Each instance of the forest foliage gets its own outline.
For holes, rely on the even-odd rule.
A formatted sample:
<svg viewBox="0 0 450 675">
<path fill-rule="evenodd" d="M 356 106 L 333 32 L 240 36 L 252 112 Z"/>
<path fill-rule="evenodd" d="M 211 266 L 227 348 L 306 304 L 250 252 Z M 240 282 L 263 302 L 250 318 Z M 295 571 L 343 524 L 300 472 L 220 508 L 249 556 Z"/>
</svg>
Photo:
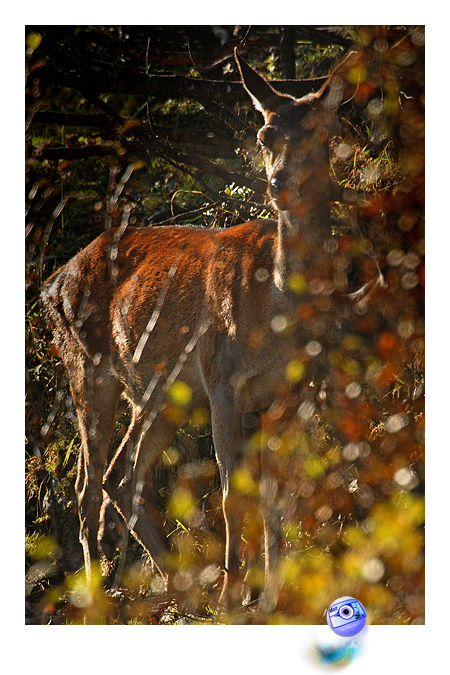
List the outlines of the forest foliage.
<svg viewBox="0 0 450 675">
<path fill-rule="evenodd" d="M 270 448 L 283 518 L 283 537 L 279 563 L 281 585 L 276 608 L 265 623 L 324 623 L 324 610 L 337 596 L 354 595 L 366 606 L 371 623 L 411 624 L 424 622 L 424 28 L 412 26 L 279 27 L 266 26 L 27 26 L 26 36 L 26 611 L 27 623 L 132 623 L 217 622 L 215 604 L 223 546 L 219 484 L 208 420 L 192 419 L 163 455 L 158 471 L 159 500 L 166 515 L 172 545 L 177 598 L 165 598 L 160 581 L 137 544 L 130 540 L 120 592 L 105 591 L 120 561 L 102 561 L 101 572 L 88 589 L 83 577 L 74 486 L 80 440 L 65 375 L 42 318 L 38 294 L 42 282 L 105 229 L 115 225 L 149 227 L 187 222 L 206 227 L 229 227 L 249 219 L 274 217 L 265 196 L 266 180 L 255 142 L 261 120 L 240 83 L 233 56 L 234 47 L 280 91 L 299 97 L 318 88 L 341 58 L 353 49 L 360 55 L 358 66 L 346 74 L 356 93 L 341 105 L 330 149 L 330 167 L 335 187 L 333 210 L 337 254 L 332 272 L 335 285 L 347 283 L 349 293 L 375 278 L 384 280 L 364 300 L 341 332 L 320 338 L 328 370 L 328 384 L 319 392 L 316 406 L 285 406 L 267 438 L 256 440 Z M 260 589 L 265 565 L 259 556 L 261 527 L 251 516 L 258 489 L 250 463 L 236 477 L 249 513 L 242 549 L 251 588 Z M 231 623 L 256 623 L 261 620 L 251 604 L 219 620 Z M 301 362 L 286 375 L 292 389 L 303 373 Z M 174 405 L 182 407 L 186 394 L 181 384 L 172 391 Z M 332 312 L 332 288 L 320 310 Z M 126 412 L 117 427 L 117 445 L 127 421 Z"/>
</svg>

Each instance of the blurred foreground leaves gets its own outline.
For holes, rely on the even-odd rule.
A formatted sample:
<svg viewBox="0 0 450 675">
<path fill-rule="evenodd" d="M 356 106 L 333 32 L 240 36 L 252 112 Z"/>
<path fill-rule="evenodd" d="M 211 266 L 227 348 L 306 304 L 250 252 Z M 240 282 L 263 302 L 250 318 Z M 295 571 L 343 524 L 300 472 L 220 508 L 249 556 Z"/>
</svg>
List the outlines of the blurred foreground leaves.
<svg viewBox="0 0 450 675">
<path fill-rule="evenodd" d="M 247 571 L 247 603 L 226 615 L 217 611 L 223 563 L 223 527 L 219 483 L 206 410 L 197 410 L 163 455 L 156 471 L 158 498 L 165 515 L 172 548 L 167 561 L 173 572 L 173 590 L 166 594 L 164 582 L 133 540 L 111 563 L 104 558 L 88 584 L 83 574 L 74 486 L 79 436 L 65 377 L 42 324 L 37 297 L 42 279 L 100 232 L 107 223 L 145 225 L 155 211 L 171 218 L 175 201 L 187 211 L 204 207 L 206 198 L 193 178 L 154 153 L 137 160 L 130 125 L 125 136 L 115 137 L 110 124 L 100 132 L 42 121 L 29 127 L 27 224 L 26 587 L 28 623 L 76 624 L 165 623 L 324 623 L 327 606 L 340 595 L 355 596 L 365 605 L 370 623 L 411 624 L 424 622 L 424 39 L 423 29 L 365 26 L 342 29 L 360 51 L 359 66 L 348 75 L 349 83 L 358 82 L 357 94 L 342 111 L 339 131 L 331 145 L 331 170 L 340 189 L 364 194 L 362 201 L 334 203 L 336 242 L 330 280 L 320 286 L 298 274 L 288 282 L 300 300 L 297 318 L 311 335 L 300 356 L 286 367 L 286 390 L 260 420 L 248 419 L 246 461 L 232 477 L 244 526 L 241 556 Z M 26 96 L 34 109 L 86 115 L 97 110 L 74 88 L 62 87 L 50 73 L 58 54 L 42 51 L 46 44 L 37 26 L 27 36 L 30 78 Z M 73 30 L 71 48 L 105 68 L 121 59 L 144 72 L 147 34 L 118 27 L 93 27 Z M 261 491 L 272 497 L 273 508 L 281 515 L 281 542 L 270 609 L 264 612 L 253 599 L 264 585 L 263 527 L 259 509 Z M 256 194 L 199 173 L 194 177 L 223 198 L 197 214 L 205 225 L 229 225 L 240 220 L 224 198 L 238 194 L 249 202 Z M 350 293 L 352 274 L 364 285 L 381 273 L 385 281 L 360 302 L 340 331 L 328 329 L 334 291 Z M 150 103 L 153 122 L 166 129 L 209 116 L 196 102 L 171 100 Z M 106 142 L 115 155 L 52 159 L 43 150 L 98 145 Z M 297 44 L 298 69 L 319 68 L 336 49 Z M 168 413 L 184 421 L 191 393 L 181 376 L 170 388 Z M 300 402 L 293 394 L 297 387 L 309 392 L 308 363 L 319 358 L 327 375 L 327 383 Z M 111 92 L 102 98 L 126 117 L 144 102 L 142 97 Z M 277 75 L 278 51 L 254 50 L 254 64 Z M 233 151 L 232 169 L 250 172 L 251 161 Z M 277 316 L 271 328 L 281 336 L 293 328 L 286 317 Z M 152 52 L 155 63 L 169 67 L 170 49 Z M 272 482 L 262 483 L 259 463 L 262 448 Z M 114 590 L 114 574 L 125 554 L 125 571 L 119 588 Z M 115 446 L 120 442 L 129 419 L 126 412 L 116 429 Z M 256 129 L 260 120 L 248 105 L 245 120 Z M 190 59 L 180 70 L 195 79 Z M 275 27 L 268 27 L 264 40 L 274 41 Z M 225 62 L 219 77 L 229 78 L 230 64 Z M 207 38 L 199 28 L 197 45 Z M 159 41 L 164 27 L 154 28 Z M 166 39 L 178 40 L 177 30 Z"/>
</svg>

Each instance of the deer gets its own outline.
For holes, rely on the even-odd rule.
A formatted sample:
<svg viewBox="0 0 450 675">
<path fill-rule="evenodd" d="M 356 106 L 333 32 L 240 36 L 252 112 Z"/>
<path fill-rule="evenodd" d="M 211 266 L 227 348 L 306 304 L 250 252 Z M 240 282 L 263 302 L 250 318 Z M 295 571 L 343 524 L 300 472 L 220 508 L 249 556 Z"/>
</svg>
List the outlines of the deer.
<svg viewBox="0 0 450 675">
<path fill-rule="evenodd" d="M 331 239 L 329 145 L 335 111 L 342 97 L 342 81 L 335 72 L 318 91 L 298 99 L 278 92 L 234 50 L 241 81 L 265 122 L 256 136 L 265 161 L 269 198 L 277 213 L 277 220 L 259 219 L 223 229 L 181 226 L 131 228 L 122 226 L 104 231 L 46 281 L 41 295 L 47 321 L 66 372 L 81 436 L 76 485 L 80 526 L 79 534 L 87 577 L 99 555 L 99 519 L 105 495 L 164 575 L 164 555 L 169 549 L 162 516 L 156 502 L 154 475 L 156 463 L 183 421 L 166 414 L 169 387 L 179 379 L 187 385 L 190 395 L 185 414 L 197 409 L 209 409 L 215 453 L 220 476 L 225 534 L 224 577 L 220 601 L 225 607 L 237 602 L 242 584 L 239 551 L 242 524 L 232 476 L 243 460 L 245 449 L 243 416 L 270 409 L 286 382 L 286 370 L 311 338 L 298 316 L 298 283 L 328 271 L 330 255 L 325 244 Z M 276 560 L 278 531 L 270 506 L 272 490 L 263 488 L 263 480 L 260 497 L 264 531 L 265 574 L 269 580 Z M 131 410 L 131 422 L 113 460 L 108 460 L 113 433 L 124 399 Z M 293 330 L 279 329 L 291 322 Z"/>
</svg>

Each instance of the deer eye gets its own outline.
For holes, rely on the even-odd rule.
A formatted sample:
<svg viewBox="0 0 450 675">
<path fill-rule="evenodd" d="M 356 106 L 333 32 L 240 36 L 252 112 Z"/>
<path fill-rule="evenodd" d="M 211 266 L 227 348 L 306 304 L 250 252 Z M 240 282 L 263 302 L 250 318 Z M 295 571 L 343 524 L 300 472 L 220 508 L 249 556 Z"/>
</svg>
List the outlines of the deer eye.
<svg viewBox="0 0 450 675">
<path fill-rule="evenodd" d="M 278 156 L 278 155 L 282 154 L 285 145 L 283 141 L 279 139 L 265 139 L 264 141 L 258 138 L 259 145 L 262 150 L 270 153 L 274 157 Z"/>
<path fill-rule="evenodd" d="M 265 148 L 271 151 L 273 151 L 275 143 L 278 137 L 277 131 L 271 125 L 267 125 L 261 129 L 258 135 L 258 141 L 261 147 Z"/>
</svg>

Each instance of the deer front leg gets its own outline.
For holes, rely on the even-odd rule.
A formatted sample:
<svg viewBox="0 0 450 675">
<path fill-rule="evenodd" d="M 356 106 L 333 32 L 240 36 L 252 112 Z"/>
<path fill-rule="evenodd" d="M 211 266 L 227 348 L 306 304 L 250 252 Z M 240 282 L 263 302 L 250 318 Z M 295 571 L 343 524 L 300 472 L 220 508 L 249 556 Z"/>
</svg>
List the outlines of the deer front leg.
<svg viewBox="0 0 450 675">
<path fill-rule="evenodd" d="M 239 552 L 242 530 L 242 514 L 239 504 L 240 500 L 233 481 L 233 476 L 241 461 L 244 441 L 243 430 L 243 416 L 233 397 L 233 393 L 227 385 L 215 387 L 211 402 L 211 419 L 215 451 L 219 468 L 223 497 L 223 511 L 226 533 L 225 556 L 225 575 L 223 587 L 219 602 L 225 607 L 240 604 L 242 597 L 242 582 L 239 571 L 240 565 L 240 557 Z"/>
<path fill-rule="evenodd" d="M 261 448 L 262 462 L 262 471 L 260 489 L 261 507 L 263 519 L 264 533 L 265 577 L 265 582 L 263 591 L 259 599 L 260 608 L 264 611 L 270 613 L 274 611 L 277 604 L 278 598 L 282 585 L 282 580 L 277 565 L 281 534 L 281 524 L 280 515 L 277 506 L 276 501 L 278 486 L 274 476 L 271 476 L 268 470 L 267 453 L 267 448 Z"/>
</svg>

